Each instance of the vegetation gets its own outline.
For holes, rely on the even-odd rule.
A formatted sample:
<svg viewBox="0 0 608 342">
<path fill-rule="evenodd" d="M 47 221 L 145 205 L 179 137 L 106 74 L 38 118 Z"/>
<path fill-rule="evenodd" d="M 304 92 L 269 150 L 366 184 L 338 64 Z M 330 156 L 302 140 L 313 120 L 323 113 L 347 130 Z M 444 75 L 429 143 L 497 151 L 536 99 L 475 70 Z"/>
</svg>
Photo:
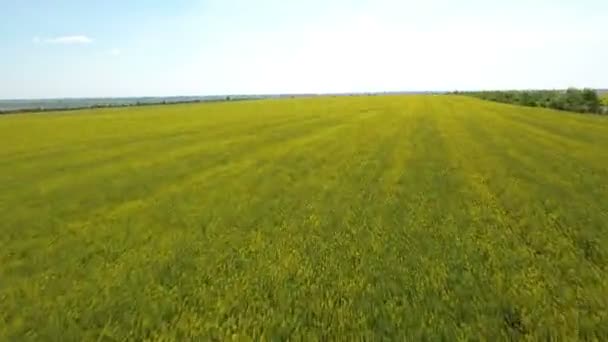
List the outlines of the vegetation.
<svg viewBox="0 0 608 342">
<path fill-rule="evenodd" d="M 120 99 L 109 99 L 117 102 L 113 103 L 95 103 L 94 100 L 86 101 L 80 104 L 78 99 L 72 101 L 75 103 L 68 102 L 65 107 L 61 107 L 61 104 L 54 104 L 50 107 L 41 106 L 34 108 L 31 107 L 19 108 L 0 109 L 0 115 L 5 114 L 33 113 L 48 112 L 56 112 L 77 111 L 85 109 L 94 109 L 120 107 L 143 106 L 173 105 L 194 103 L 207 102 L 213 102 L 224 101 L 224 98 L 205 98 L 207 99 L 196 98 L 192 99 L 188 98 L 182 98 L 172 99 L 168 101 L 155 98 L 142 98 L 146 101 L 138 100 L 132 103 L 130 102 L 120 102 Z M 239 97 L 238 100 L 249 100 L 254 98 Z M 230 97 L 226 97 L 226 101 L 230 101 Z"/>
<path fill-rule="evenodd" d="M 535 107 L 543 107 L 561 110 L 584 113 L 602 113 L 601 102 L 599 97 L 595 90 L 589 89 L 580 90 L 575 88 L 571 88 L 565 91 L 551 90 L 519 91 L 495 91 L 467 92 L 463 94 L 480 98 L 486 100 Z"/>
<path fill-rule="evenodd" d="M 0 294 L 0 340 L 118 341 L 123 340 L 299 339 L 485 340 L 524 339 L 548 340 L 608 340 L 608 118 L 565 113 L 559 116 L 546 109 L 509 106 L 461 96 L 375 96 L 272 100 L 102 109 L 47 115 L 11 115 L 0 117 Z"/>
</svg>

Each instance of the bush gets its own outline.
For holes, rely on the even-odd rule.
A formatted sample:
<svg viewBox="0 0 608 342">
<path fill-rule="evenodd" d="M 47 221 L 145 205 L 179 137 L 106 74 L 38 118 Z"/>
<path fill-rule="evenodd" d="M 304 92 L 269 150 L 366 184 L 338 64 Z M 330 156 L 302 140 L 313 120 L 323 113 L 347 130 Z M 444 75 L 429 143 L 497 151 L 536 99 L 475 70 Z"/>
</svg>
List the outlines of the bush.
<svg viewBox="0 0 608 342">
<path fill-rule="evenodd" d="M 461 92 L 460 94 L 472 96 L 486 100 L 505 103 L 509 103 L 526 106 L 551 108 L 554 109 L 585 113 L 601 113 L 607 110 L 602 107 L 602 103 L 596 91 L 592 89 L 582 89 L 570 88 L 565 91 L 542 90 L 528 91 L 494 91 L 472 92 Z M 608 102 L 608 97 L 604 101 Z"/>
</svg>

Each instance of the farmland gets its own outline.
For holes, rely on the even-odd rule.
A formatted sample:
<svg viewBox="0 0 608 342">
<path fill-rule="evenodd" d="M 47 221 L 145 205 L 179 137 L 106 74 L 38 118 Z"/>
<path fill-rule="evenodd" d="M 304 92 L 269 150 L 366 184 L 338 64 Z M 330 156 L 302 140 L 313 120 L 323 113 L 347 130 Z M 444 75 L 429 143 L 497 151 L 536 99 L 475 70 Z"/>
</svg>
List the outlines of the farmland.
<svg viewBox="0 0 608 342">
<path fill-rule="evenodd" d="M 0 118 L 0 340 L 171 340 L 223 338 L 364 339 L 548 339 L 608 339 L 608 118 L 509 105 L 456 96 L 377 96 L 373 97 L 330 97 L 105 109 L 43 114 L 6 115 Z"/>
</svg>

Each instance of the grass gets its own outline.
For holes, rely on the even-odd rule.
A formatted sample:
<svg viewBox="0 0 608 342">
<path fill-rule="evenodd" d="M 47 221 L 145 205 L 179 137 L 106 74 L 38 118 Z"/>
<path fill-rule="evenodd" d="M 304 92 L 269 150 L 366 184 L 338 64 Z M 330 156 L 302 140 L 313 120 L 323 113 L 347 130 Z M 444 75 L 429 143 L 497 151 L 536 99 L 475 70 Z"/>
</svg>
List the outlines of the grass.
<svg viewBox="0 0 608 342">
<path fill-rule="evenodd" d="M 391 96 L 299 99 L 112 109 L 52 114 L 0 116 L 0 340 L 98 340 L 271 339 L 464 339 L 608 339 L 608 118 L 513 106 L 454 96 Z"/>
</svg>

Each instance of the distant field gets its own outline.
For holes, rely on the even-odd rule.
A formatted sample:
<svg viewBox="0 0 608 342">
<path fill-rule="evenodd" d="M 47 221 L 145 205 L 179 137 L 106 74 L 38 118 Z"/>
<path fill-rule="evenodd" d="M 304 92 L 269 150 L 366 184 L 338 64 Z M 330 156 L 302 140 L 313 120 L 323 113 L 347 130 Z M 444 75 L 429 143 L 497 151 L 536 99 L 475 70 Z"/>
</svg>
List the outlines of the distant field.
<svg viewBox="0 0 608 342">
<path fill-rule="evenodd" d="M 359 339 L 433 340 L 530 338 L 543 340 L 608 339 L 608 118 L 507 105 L 454 96 L 390 96 L 322 98 L 123 108 L 50 114 L 0 116 L 0 340 L 171 340 L 225 338 Z"/>
<path fill-rule="evenodd" d="M 0 113 L 26 110 L 47 111 L 97 107 L 110 107 L 140 105 L 148 105 L 165 103 L 166 104 L 171 104 L 187 102 L 194 102 L 226 100 L 226 96 L 174 96 L 172 97 L 136 97 L 114 98 L 80 98 L 36 99 L 0 100 Z M 244 99 L 251 97 L 237 96 L 231 99 Z"/>
</svg>

